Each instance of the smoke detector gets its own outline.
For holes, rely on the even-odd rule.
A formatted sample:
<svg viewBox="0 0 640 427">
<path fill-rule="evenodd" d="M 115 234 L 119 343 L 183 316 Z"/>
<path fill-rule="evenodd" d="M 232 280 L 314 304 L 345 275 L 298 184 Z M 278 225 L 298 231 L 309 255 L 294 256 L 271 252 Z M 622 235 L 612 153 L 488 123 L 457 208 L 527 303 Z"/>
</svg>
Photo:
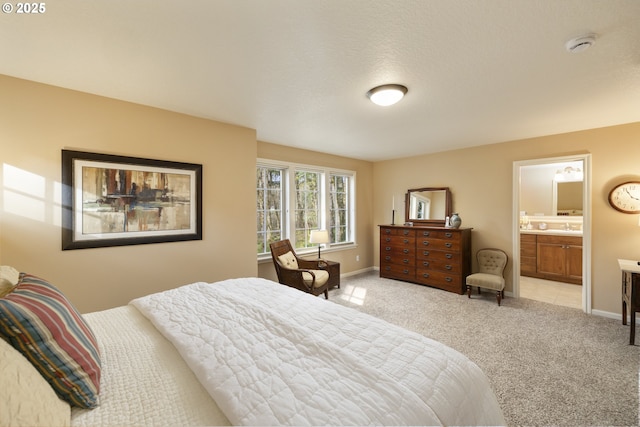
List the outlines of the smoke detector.
<svg viewBox="0 0 640 427">
<path fill-rule="evenodd" d="M 588 34 L 572 39 L 565 43 L 565 46 L 568 52 L 573 53 L 578 53 L 583 51 L 587 49 L 592 46 L 596 42 L 596 38 L 595 34 Z"/>
</svg>

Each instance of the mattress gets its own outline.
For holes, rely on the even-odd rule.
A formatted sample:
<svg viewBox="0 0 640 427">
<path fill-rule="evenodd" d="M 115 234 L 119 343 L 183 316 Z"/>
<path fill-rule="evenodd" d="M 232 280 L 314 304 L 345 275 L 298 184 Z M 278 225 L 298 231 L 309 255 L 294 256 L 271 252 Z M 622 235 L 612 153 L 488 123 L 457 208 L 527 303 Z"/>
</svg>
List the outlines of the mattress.
<svg viewBox="0 0 640 427">
<path fill-rule="evenodd" d="M 230 423 L 184 361 L 173 345 L 163 337 L 151 323 L 133 306 L 129 305 L 83 315 L 98 339 L 102 360 L 102 376 L 98 407 L 92 410 L 72 408 L 71 426 L 165 426 L 230 425 Z"/>
</svg>

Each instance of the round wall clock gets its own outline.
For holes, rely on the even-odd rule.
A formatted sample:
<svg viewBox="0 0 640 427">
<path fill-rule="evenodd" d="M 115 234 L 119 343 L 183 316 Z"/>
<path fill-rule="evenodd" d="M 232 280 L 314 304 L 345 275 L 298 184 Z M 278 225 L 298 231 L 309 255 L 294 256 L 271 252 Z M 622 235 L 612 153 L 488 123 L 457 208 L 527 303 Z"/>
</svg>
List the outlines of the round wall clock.
<svg viewBox="0 0 640 427">
<path fill-rule="evenodd" d="M 611 206 L 615 209 L 621 212 L 631 214 L 636 214 L 640 213 L 640 181 L 632 181 L 619 184 L 613 187 L 609 194 L 608 199 Z"/>
</svg>

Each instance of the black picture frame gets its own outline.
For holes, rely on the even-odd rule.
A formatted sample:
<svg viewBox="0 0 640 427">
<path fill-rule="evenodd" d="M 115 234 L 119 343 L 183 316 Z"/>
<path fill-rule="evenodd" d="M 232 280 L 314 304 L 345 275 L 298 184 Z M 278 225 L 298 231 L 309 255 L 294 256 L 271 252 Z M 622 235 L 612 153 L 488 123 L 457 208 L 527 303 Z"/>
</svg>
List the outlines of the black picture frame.
<svg viewBox="0 0 640 427">
<path fill-rule="evenodd" d="M 62 250 L 67 250 L 158 243 L 197 240 L 202 240 L 202 165 L 198 164 L 68 150 L 62 150 Z"/>
</svg>

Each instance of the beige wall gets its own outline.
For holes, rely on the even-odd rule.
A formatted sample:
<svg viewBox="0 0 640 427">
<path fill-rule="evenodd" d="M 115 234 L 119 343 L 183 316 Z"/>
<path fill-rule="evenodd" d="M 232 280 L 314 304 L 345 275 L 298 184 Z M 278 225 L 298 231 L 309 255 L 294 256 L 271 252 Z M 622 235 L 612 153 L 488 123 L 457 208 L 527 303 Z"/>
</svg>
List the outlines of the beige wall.
<svg viewBox="0 0 640 427">
<path fill-rule="evenodd" d="M 299 163 L 310 163 L 357 171 L 357 248 L 327 253 L 327 258 L 341 262 L 342 273 L 352 273 L 378 265 L 378 225 L 391 223 L 391 197 L 396 199 L 396 223 L 404 221 L 403 195 L 408 188 L 449 186 L 452 190 L 454 211 L 460 212 L 464 226 L 473 227 L 473 250 L 489 245 L 504 248 L 512 258 L 512 170 L 514 161 L 579 154 L 592 153 L 592 263 L 593 309 L 620 314 L 620 288 L 617 258 L 640 259 L 638 215 L 624 215 L 607 206 L 607 193 L 614 184 L 640 177 L 640 123 L 504 143 L 374 163 L 259 142 L 253 130 L 7 77 L 0 75 L 0 158 L 3 168 L 0 178 L 0 262 L 44 277 L 60 287 L 84 313 L 123 304 L 135 297 L 199 280 L 211 281 L 240 276 L 275 277 L 271 263 L 255 264 L 255 162 L 257 157 Z M 60 251 L 60 160 L 62 148 L 203 164 L 204 187 L 203 240 L 199 241 L 64 251 Z M 24 180 L 8 181 L 8 170 L 19 171 Z M 511 290 L 510 263 L 507 290 Z"/>
<path fill-rule="evenodd" d="M 292 148 L 264 142 L 258 142 L 258 158 L 304 164 L 311 164 L 325 167 L 329 166 L 338 169 L 355 171 L 357 187 L 356 192 L 356 234 L 357 248 L 330 252 L 322 251 L 323 257 L 341 263 L 341 274 L 357 272 L 372 267 L 374 263 L 372 246 L 374 237 L 371 231 L 373 223 L 373 214 L 371 210 L 374 195 L 373 186 L 373 164 L 369 162 L 331 155 L 323 153 Z M 272 261 L 259 263 L 258 276 L 278 281 Z M 359 256 L 359 261 L 356 261 L 356 256 Z"/>
<path fill-rule="evenodd" d="M 197 281 L 211 281 L 240 276 L 255 276 L 257 272 L 255 253 L 255 180 L 256 136 L 253 130 L 12 78 L 0 75 L 0 147 L 2 200 L 0 214 L 0 262 L 45 278 L 61 288 L 83 313 L 126 304 L 131 298 Z M 61 251 L 60 206 L 61 152 L 63 148 L 77 150 L 203 164 L 203 241 L 196 241 Z"/>
<path fill-rule="evenodd" d="M 510 142 L 374 163 L 374 224 L 391 223 L 391 196 L 399 197 L 409 188 L 428 186 L 449 186 L 453 194 L 453 210 L 461 215 L 463 227 L 473 227 L 473 251 L 488 246 L 503 248 L 513 261 L 512 246 L 512 173 L 514 161 L 590 153 L 592 157 L 592 257 L 591 261 L 593 310 L 621 314 L 620 277 L 617 258 L 640 259 L 640 229 L 637 215 L 625 215 L 608 206 L 607 195 L 613 185 L 631 179 L 640 179 L 640 123 L 625 125 Z M 507 290 L 512 290 L 511 275 L 512 261 L 507 270 Z M 375 252 L 374 259 L 378 266 L 377 237 L 373 247 Z M 395 217 L 404 218 L 403 205 Z M 377 236 L 377 226 L 372 231 Z"/>
</svg>

